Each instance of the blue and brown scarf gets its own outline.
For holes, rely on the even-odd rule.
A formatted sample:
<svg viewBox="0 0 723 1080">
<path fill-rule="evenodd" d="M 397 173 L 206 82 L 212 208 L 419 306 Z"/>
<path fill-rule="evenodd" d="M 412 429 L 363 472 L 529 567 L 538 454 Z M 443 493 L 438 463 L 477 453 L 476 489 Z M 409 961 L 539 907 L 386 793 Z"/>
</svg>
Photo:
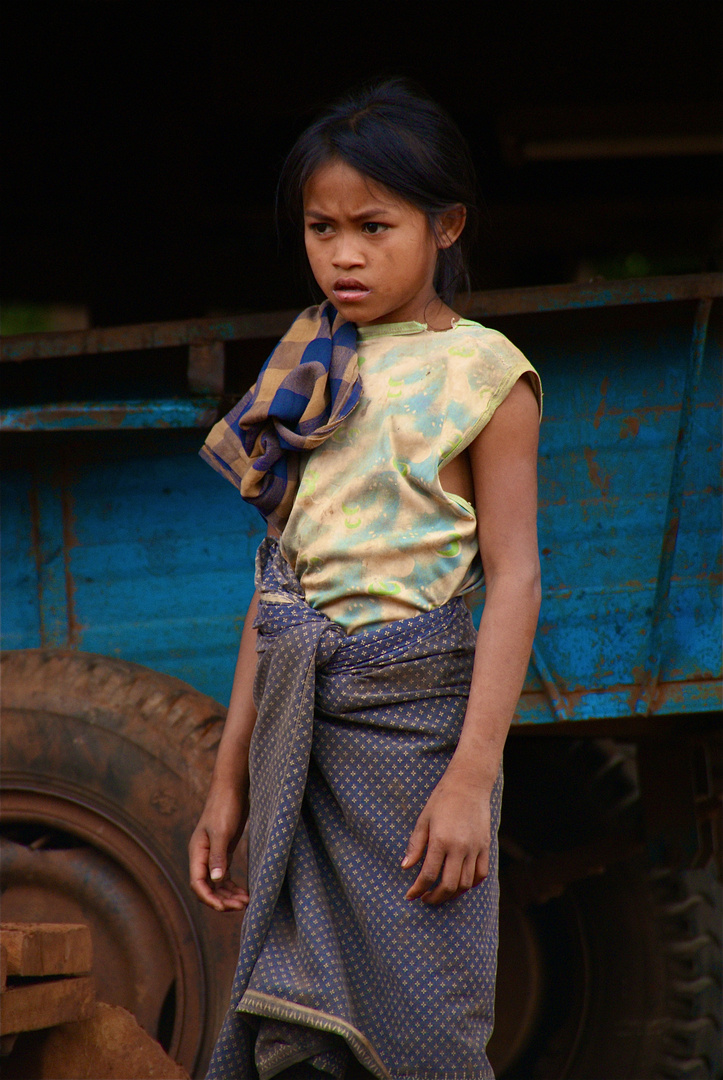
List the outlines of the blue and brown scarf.
<svg viewBox="0 0 723 1080">
<path fill-rule="evenodd" d="M 200 453 L 203 459 L 238 488 L 243 498 L 256 508 L 270 524 L 282 530 L 291 509 L 299 482 L 299 453 L 314 449 L 327 439 L 355 407 L 361 395 L 361 382 L 359 377 L 355 325 L 343 319 L 329 301 L 302 311 L 265 362 L 256 383 L 228 414 L 212 428 Z"/>
</svg>

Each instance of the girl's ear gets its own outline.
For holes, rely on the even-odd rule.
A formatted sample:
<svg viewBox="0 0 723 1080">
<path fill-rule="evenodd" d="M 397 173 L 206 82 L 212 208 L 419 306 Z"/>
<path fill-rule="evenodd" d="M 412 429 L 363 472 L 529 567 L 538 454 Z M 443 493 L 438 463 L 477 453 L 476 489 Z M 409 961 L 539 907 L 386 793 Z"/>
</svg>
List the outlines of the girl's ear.
<svg viewBox="0 0 723 1080">
<path fill-rule="evenodd" d="M 465 226 L 467 213 L 466 208 L 462 204 L 458 204 L 438 215 L 435 224 L 435 238 L 439 249 L 446 249 L 452 246 L 460 236 Z"/>
</svg>

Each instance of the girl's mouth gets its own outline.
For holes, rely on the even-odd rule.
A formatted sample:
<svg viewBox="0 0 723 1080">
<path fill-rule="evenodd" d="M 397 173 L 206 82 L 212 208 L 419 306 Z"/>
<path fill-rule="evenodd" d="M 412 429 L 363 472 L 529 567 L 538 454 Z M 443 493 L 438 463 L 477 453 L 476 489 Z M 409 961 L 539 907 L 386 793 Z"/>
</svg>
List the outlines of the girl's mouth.
<svg viewBox="0 0 723 1080">
<path fill-rule="evenodd" d="M 332 290 L 335 297 L 342 302 L 357 302 L 363 299 L 370 294 L 370 289 L 356 279 L 339 279 L 335 281 Z"/>
</svg>

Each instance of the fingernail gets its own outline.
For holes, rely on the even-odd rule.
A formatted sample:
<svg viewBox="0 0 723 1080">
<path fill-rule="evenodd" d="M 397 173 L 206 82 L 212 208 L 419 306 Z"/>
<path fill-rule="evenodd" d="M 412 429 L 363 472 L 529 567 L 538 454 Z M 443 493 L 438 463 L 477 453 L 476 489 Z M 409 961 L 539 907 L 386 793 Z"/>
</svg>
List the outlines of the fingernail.
<svg viewBox="0 0 723 1080">
<path fill-rule="evenodd" d="M 401 868 L 406 868 L 409 863 L 409 856 L 405 855 L 401 863 Z"/>
<path fill-rule="evenodd" d="M 210 877 L 212 881 L 217 881 L 223 878 L 223 871 L 220 867 L 216 867 L 210 870 Z"/>
</svg>

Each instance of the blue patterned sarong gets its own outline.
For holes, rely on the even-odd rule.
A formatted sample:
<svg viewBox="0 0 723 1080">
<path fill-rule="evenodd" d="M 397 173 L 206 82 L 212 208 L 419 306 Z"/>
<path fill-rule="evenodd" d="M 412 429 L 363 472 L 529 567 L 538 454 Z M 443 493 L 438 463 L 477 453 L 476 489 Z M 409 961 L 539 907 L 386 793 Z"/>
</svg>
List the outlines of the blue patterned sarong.
<svg viewBox="0 0 723 1080">
<path fill-rule="evenodd" d="M 497 940 L 497 833 L 502 782 L 499 777 L 492 796 L 493 836 L 489 877 L 479 886 L 437 908 L 403 898 L 420 867 L 402 871 L 400 864 L 419 813 L 449 762 L 462 729 L 476 638 L 467 607 L 459 597 L 438 609 L 351 637 L 305 602 L 298 580 L 273 540 L 263 540 L 257 559 L 259 659 L 254 690 L 258 713 L 250 755 L 249 906 L 245 916 L 231 1005 L 217 1042 L 208 1075 L 213 1080 L 283 1076 L 343 1078 L 352 1060 L 380 1080 L 478 1080 L 494 1076 L 484 1050 L 492 1028 Z"/>
</svg>

